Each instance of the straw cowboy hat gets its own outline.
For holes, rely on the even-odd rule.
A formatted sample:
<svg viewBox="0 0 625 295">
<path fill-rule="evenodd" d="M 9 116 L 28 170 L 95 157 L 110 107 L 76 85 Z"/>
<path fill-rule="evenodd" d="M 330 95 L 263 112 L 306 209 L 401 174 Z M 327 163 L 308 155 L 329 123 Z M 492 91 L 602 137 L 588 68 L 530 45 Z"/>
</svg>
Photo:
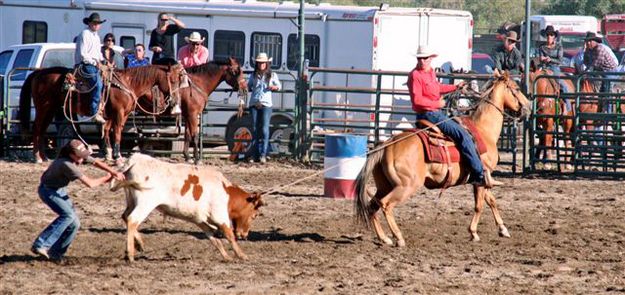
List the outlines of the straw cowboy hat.
<svg viewBox="0 0 625 295">
<path fill-rule="evenodd" d="M 436 57 L 439 56 L 427 45 L 420 45 L 418 48 L 416 55 L 417 58 Z"/>
<path fill-rule="evenodd" d="M 547 37 L 547 35 L 552 34 L 557 38 L 559 37 L 559 31 L 555 30 L 553 26 L 552 25 L 548 25 L 545 29 L 541 30 L 540 33 L 543 37 Z"/>
<path fill-rule="evenodd" d="M 594 32 L 588 32 L 587 31 L 586 36 L 584 39 L 585 42 L 591 40 L 595 41 L 601 44 L 602 40 L 601 36 Z"/>
<path fill-rule="evenodd" d="M 269 58 L 267 54 L 268 53 L 260 52 L 256 57 L 255 62 L 271 62 L 272 60 L 272 58 Z"/>
<path fill-rule="evenodd" d="M 510 40 L 516 42 L 520 41 L 519 40 L 516 32 L 514 31 L 508 31 L 506 34 L 506 35 L 505 39 Z"/>
<path fill-rule="evenodd" d="M 206 38 L 201 37 L 200 33 L 193 31 L 189 36 L 184 38 L 187 43 L 194 42 L 198 43 L 202 43 L 205 39 Z"/>
<path fill-rule="evenodd" d="M 96 23 L 100 24 L 106 22 L 106 20 L 101 20 L 100 15 L 97 13 L 92 13 L 89 17 L 83 18 L 83 23 L 87 25 L 90 23 Z"/>
</svg>

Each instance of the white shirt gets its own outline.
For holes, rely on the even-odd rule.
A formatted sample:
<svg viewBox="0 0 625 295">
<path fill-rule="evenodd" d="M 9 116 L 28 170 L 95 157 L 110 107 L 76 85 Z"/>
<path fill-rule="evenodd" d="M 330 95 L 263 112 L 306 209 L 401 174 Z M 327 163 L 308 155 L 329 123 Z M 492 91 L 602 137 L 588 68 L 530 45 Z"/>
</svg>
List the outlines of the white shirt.
<svg viewBox="0 0 625 295">
<path fill-rule="evenodd" d="M 92 31 L 89 29 L 84 29 L 77 37 L 75 55 L 75 64 L 85 63 L 95 65 L 104 59 L 102 55 L 101 50 L 102 45 L 99 37 L 97 31 Z"/>
</svg>

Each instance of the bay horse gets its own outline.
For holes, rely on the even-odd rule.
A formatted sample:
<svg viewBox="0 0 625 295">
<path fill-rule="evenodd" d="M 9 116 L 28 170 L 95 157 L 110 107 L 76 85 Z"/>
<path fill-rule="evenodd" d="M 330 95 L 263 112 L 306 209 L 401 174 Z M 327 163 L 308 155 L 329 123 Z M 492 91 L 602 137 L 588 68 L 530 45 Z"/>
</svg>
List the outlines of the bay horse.
<svg viewBox="0 0 625 295">
<path fill-rule="evenodd" d="M 200 65 L 184 69 L 188 75 L 190 87 L 180 89 L 182 117 L 185 119 L 185 129 L 183 155 L 186 162 L 190 160 L 188 152 L 189 144 L 193 142 L 193 157 L 196 164 L 199 162 L 199 117 L 206 106 L 209 96 L 217 87 L 221 82 L 225 82 L 232 87 L 233 91 L 237 91 L 240 97 L 247 96 L 247 81 L 241 68 L 238 62 L 235 58 L 230 57 L 225 61 L 213 61 Z M 243 110 L 243 104 L 239 102 L 239 117 Z"/>
<path fill-rule="evenodd" d="M 535 156 L 539 161 L 541 159 L 546 160 L 542 166 L 549 171 L 551 167 L 550 161 L 554 159 L 554 134 L 557 130 L 556 120 L 558 121 L 565 139 L 564 142 L 567 151 L 573 147 L 571 136 L 575 129 L 574 117 L 577 109 L 573 98 L 571 98 L 571 109 L 567 110 L 564 101 L 556 98 L 562 93 L 558 81 L 552 78 L 542 78 L 536 79 L 541 75 L 553 75 L 553 71 L 536 67 L 532 67 L 530 74 L 530 81 L 531 85 L 536 85 L 534 94 L 534 87 L 529 87 L 530 91 L 536 98 L 536 119 L 537 127 L 544 131 L 539 137 L 539 146 L 542 147 L 536 149 Z M 578 109 L 582 112 L 589 113 L 596 113 L 598 110 L 598 103 L 590 102 L 580 102 Z M 594 87 L 590 81 L 582 79 L 580 92 L 585 93 L 591 93 L 595 92 Z M 569 156 L 564 170 L 573 170 L 572 157 Z M 571 80 L 565 79 L 564 81 L 571 90 L 576 88 Z M 592 128 L 592 121 L 579 122 L 588 128 Z"/>
<path fill-rule="evenodd" d="M 377 236 L 384 244 L 393 245 L 393 241 L 387 236 L 381 226 L 377 213 L 381 209 L 394 236 L 397 240 L 397 246 L 405 246 L 405 240 L 395 220 L 393 211 L 396 205 L 403 202 L 413 195 L 423 186 L 429 189 L 444 188 L 449 185 L 456 186 L 464 184 L 469 170 L 464 162 L 447 164 L 426 163 L 424 142 L 415 134 L 422 131 L 405 131 L 392 137 L 369 154 L 365 165 L 357 177 L 355 188 L 357 196 L 355 200 L 356 220 L 368 227 L 372 225 Z M 526 117 L 531 112 L 530 103 L 520 90 L 518 86 L 509 76 L 508 71 L 501 74 L 496 71 L 492 79 L 484 87 L 484 91 L 477 105 L 477 109 L 468 117 L 473 123 L 484 141 L 487 152 L 481 156 L 485 169 L 494 169 L 499 159 L 497 143 L 501 132 L 504 116 L 511 116 L 503 111 L 509 109 L 515 112 L 516 117 Z M 479 241 L 477 227 L 483 208 L 484 201 L 490 206 L 501 236 L 510 237 L 497 208 L 494 195 L 485 186 L 474 186 L 475 211 L 469 229 L 472 240 Z M 377 192 L 370 194 L 366 186 L 369 175 L 373 175 Z"/>
<path fill-rule="evenodd" d="M 36 163 L 40 163 L 47 160 L 45 153 L 45 132 L 55 116 L 59 118 L 59 113 L 64 113 L 73 119 L 77 114 L 90 114 L 91 95 L 87 94 L 79 94 L 68 103 L 66 84 L 66 76 L 72 73 L 73 69 L 62 67 L 53 67 L 36 70 L 29 75 L 23 84 L 20 96 L 20 104 L 19 115 L 22 134 L 27 134 L 30 128 L 31 96 L 35 109 L 35 118 L 32 131 L 33 151 Z M 169 93 L 172 82 L 170 76 L 171 69 L 167 66 L 148 66 L 121 70 L 115 70 L 113 75 L 114 79 L 110 92 L 109 102 L 105 106 L 104 116 L 107 120 L 103 127 L 104 134 L 108 137 L 108 131 L 112 126 L 117 133 L 119 128 L 119 136 L 129 112 L 129 106 L 134 106 L 136 96 L 148 91 L 156 84 L 163 93 Z M 116 144 L 119 142 L 116 136 Z"/>
</svg>

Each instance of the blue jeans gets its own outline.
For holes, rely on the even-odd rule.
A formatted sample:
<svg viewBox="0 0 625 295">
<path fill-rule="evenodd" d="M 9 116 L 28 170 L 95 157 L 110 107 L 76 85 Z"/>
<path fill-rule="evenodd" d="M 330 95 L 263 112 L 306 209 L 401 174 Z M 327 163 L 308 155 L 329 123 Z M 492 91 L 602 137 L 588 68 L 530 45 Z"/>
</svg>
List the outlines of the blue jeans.
<svg viewBox="0 0 625 295">
<path fill-rule="evenodd" d="M 253 155 L 255 158 L 267 156 L 269 147 L 270 127 L 270 121 L 272 114 L 272 107 L 262 107 L 261 109 L 257 109 L 254 105 L 249 108 L 252 118 L 253 123 L 251 128 L 253 128 L 252 133 L 253 134 L 252 147 L 256 147 L 255 154 Z"/>
<path fill-rule="evenodd" d="M 454 120 L 447 120 L 450 118 L 441 111 L 431 111 L 416 115 L 417 119 L 424 119 L 438 125 L 437 126 L 442 132 L 451 138 L 459 148 L 461 154 L 468 163 L 473 177 L 482 178 L 483 176 L 483 168 L 481 160 L 471 136 L 467 131 Z"/>
<path fill-rule="evenodd" d="M 33 244 L 33 248 L 40 248 L 48 250 L 49 256 L 53 259 L 60 259 L 65 254 L 76 235 L 80 226 L 80 222 L 75 210 L 72 202 L 67 194 L 65 187 L 57 189 L 50 188 L 40 185 L 38 189 L 39 196 L 44 203 L 50 207 L 53 211 L 59 215 L 51 224 L 47 226 L 37 238 Z"/>
<path fill-rule="evenodd" d="M 88 74 L 91 77 L 85 77 L 90 83 L 90 87 L 93 87 L 92 91 L 90 93 L 92 100 L 91 107 L 92 115 L 95 115 L 97 112 L 99 107 L 103 86 L 103 84 L 100 76 L 99 71 L 96 66 L 88 64 L 83 64 L 83 68 L 84 72 Z M 92 85 L 96 85 L 94 88 Z"/>
</svg>

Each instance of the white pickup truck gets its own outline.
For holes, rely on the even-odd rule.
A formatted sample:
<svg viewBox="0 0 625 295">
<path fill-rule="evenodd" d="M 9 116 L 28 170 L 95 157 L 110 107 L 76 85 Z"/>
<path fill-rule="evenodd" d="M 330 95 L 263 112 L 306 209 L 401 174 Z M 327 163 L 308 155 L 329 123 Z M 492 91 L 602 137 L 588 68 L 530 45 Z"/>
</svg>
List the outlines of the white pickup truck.
<svg viewBox="0 0 625 295">
<path fill-rule="evenodd" d="M 75 43 L 34 43 L 10 46 L 7 50 L 0 52 L 0 92 L 0 96 L 2 104 L 2 112 L 0 113 L 2 132 L 8 132 L 2 136 L 3 140 L 7 140 L 7 137 L 18 136 L 20 133 L 18 121 L 18 112 L 20 91 L 26 78 L 32 71 L 19 68 L 27 68 L 31 69 L 52 67 L 59 66 L 71 68 L 74 66 L 74 61 Z M 48 133 L 55 133 L 62 138 L 66 138 L 73 135 L 73 130 L 69 124 L 59 125 L 51 124 Z M 123 58 L 121 52 L 123 48 L 116 46 L 115 50 L 119 53 L 115 55 L 117 65 L 123 66 Z M 81 131 L 87 133 L 96 133 L 94 125 L 81 126 Z M 34 109 L 31 109 L 31 120 L 35 118 Z"/>
</svg>

